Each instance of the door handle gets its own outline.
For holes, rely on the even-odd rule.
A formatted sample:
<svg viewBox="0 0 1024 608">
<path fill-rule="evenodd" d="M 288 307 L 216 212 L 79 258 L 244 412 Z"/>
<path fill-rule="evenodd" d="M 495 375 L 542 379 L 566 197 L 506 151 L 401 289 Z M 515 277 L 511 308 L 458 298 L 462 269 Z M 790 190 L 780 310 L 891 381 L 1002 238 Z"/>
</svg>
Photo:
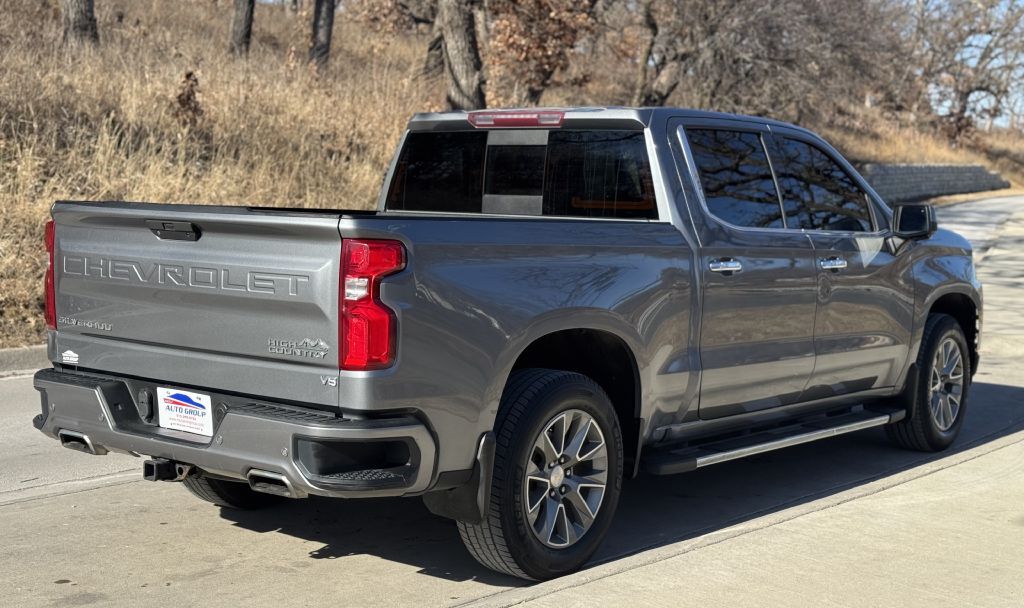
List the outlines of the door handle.
<svg viewBox="0 0 1024 608">
<path fill-rule="evenodd" d="M 146 220 L 147 227 L 160 239 L 196 241 L 200 238 L 201 234 L 200 228 L 195 223 L 180 221 L 158 220 Z"/>
<path fill-rule="evenodd" d="M 740 261 L 729 258 L 723 258 L 709 261 L 709 270 L 713 272 L 722 273 L 730 273 L 742 271 L 742 265 Z"/>
<path fill-rule="evenodd" d="M 824 270 L 838 271 L 847 268 L 847 262 L 844 258 L 835 256 L 819 259 L 820 268 Z"/>
</svg>

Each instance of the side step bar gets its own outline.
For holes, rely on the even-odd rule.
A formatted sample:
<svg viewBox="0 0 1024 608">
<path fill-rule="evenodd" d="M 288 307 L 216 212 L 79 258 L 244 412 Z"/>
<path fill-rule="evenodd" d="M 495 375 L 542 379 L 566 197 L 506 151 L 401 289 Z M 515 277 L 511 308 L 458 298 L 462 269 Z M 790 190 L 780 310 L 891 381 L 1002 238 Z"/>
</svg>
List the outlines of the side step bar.
<svg viewBox="0 0 1024 608">
<path fill-rule="evenodd" d="M 656 475 L 666 475 L 687 472 L 706 466 L 866 429 L 899 421 L 906 415 L 903 409 L 890 413 L 883 413 L 863 410 L 853 413 L 816 419 L 801 423 L 739 437 L 704 443 L 699 445 L 686 445 L 674 448 L 668 447 L 654 452 L 643 460 L 643 470 Z"/>
</svg>

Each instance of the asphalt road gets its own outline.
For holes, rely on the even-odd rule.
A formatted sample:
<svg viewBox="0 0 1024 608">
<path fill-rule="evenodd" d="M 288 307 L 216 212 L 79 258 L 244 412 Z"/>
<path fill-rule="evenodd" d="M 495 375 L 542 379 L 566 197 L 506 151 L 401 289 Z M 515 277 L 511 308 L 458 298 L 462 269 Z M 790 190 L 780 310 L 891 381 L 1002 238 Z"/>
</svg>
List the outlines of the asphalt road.
<svg viewBox="0 0 1024 608">
<path fill-rule="evenodd" d="M 534 587 L 482 569 L 465 553 L 453 524 L 429 514 L 418 499 L 339 501 L 311 498 L 254 514 L 224 511 L 195 499 L 177 484 L 143 482 L 140 460 L 116 454 L 96 457 L 65 450 L 30 427 L 39 402 L 28 376 L 0 378 L 0 423 L 6 431 L 0 446 L 0 571 L 5 579 L 3 606 L 146 606 L 455 605 L 476 601 L 500 606 L 522 601 L 568 604 L 620 604 L 630 600 L 665 605 L 664 598 L 651 594 L 686 582 L 687 599 L 708 605 L 795 604 L 875 605 L 896 594 L 919 587 L 933 590 L 918 605 L 1005 605 L 1024 605 L 1024 587 L 1017 572 L 1024 559 L 1024 382 L 1013 362 L 1013 345 L 996 343 L 975 380 L 971 411 L 955 449 L 940 455 L 925 455 L 891 448 L 878 428 L 667 478 L 644 477 L 628 483 L 610 536 L 590 571 Z M 940 218 L 990 251 L 981 268 L 998 258 L 1002 225 L 1024 198 L 965 204 L 940 210 Z M 904 579 L 902 568 L 916 558 L 940 583 Z M 1013 301 L 1024 287 L 1021 277 L 992 291 L 996 301 Z M 992 321 L 1010 328 L 1024 320 L 1008 303 Z M 979 590 L 960 597 L 948 586 L 971 574 Z M 792 586 L 803 570 L 815 574 L 814 584 Z M 896 507 L 899 518 L 877 518 Z M 907 537 L 893 545 L 893 533 Z M 780 577 L 792 583 L 780 591 Z M 937 549 L 943 559 L 929 563 Z"/>
</svg>

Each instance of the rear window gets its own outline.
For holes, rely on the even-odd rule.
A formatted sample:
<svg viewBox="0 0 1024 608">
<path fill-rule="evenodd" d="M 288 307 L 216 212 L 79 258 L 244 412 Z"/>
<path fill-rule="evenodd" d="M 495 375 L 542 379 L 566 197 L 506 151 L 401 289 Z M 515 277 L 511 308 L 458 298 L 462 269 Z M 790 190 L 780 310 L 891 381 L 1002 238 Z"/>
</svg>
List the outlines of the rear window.
<svg viewBox="0 0 1024 608">
<path fill-rule="evenodd" d="M 520 146 L 502 145 L 493 145 L 488 147 L 484 190 L 486 194 L 503 195 L 542 196 L 543 190 L 547 147 L 524 145 Z"/>
<path fill-rule="evenodd" d="M 396 168 L 388 196 L 387 207 L 393 209 L 422 211 L 480 212 L 483 181 L 484 156 L 486 150 L 487 132 L 412 133 L 407 138 L 398 164 Z"/>
<path fill-rule="evenodd" d="M 638 131 L 556 130 L 538 133 L 534 130 L 520 136 L 510 131 L 414 132 L 408 135 L 397 165 L 386 200 L 387 209 L 394 210 L 476 213 L 505 213 L 554 216 L 644 219 L 657 219 L 652 179 L 643 133 Z"/>
</svg>

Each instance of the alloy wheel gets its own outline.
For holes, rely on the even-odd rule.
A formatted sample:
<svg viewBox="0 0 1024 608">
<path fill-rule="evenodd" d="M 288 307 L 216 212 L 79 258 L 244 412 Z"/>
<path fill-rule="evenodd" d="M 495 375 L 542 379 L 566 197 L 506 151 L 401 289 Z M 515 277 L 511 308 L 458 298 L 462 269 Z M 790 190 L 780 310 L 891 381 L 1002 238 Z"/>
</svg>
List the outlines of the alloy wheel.
<svg viewBox="0 0 1024 608">
<path fill-rule="evenodd" d="M 602 505 L 608 478 L 608 448 L 599 425 L 593 417 L 580 410 L 572 409 L 557 414 L 544 425 L 528 454 L 525 470 L 523 493 L 528 523 L 534 534 L 544 545 L 554 548 L 566 548 L 578 542 L 592 526 Z"/>
<path fill-rule="evenodd" d="M 961 407 L 964 384 L 964 371 L 962 354 L 958 344 L 953 338 L 947 338 L 940 345 L 936 352 L 933 360 L 929 392 L 931 413 L 936 425 L 940 431 L 945 432 L 951 428 L 956 420 Z"/>
</svg>

